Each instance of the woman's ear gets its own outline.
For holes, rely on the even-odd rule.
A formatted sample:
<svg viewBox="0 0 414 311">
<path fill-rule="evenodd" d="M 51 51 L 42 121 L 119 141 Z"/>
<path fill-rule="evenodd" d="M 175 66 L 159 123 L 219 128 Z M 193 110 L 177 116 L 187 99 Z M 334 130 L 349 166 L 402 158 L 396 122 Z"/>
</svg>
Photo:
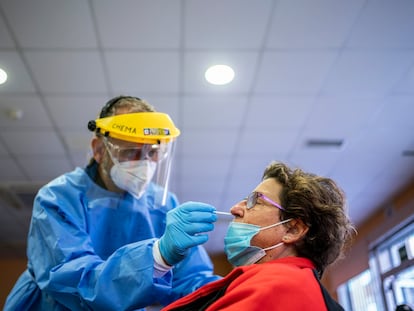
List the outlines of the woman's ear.
<svg viewBox="0 0 414 311">
<path fill-rule="evenodd" d="M 294 243 L 300 240 L 305 236 L 309 229 L 309 227 L 300 219 L 292 219 L 287 225 L 288 229 L 282 239 L 284 243 Z"/>
<path fill-rule="evenodd" d="M 103 157 L 104 153 L 104 144 L 102 138 L 96 136 L 92 138 L 91 143 L 92 150 L 93 154 L 93 157 L 97 163 L 100 163 Z"/>
</svg>

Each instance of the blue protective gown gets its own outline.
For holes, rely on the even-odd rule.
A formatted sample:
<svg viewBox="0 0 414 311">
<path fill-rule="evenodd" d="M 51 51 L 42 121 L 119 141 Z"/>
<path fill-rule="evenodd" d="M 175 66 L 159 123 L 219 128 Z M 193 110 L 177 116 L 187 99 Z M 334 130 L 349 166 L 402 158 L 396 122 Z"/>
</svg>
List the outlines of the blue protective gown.
<svg viewBox="0 0 414 311">
<path fill-rule="evenodd" d="M 153 304 L 165 305 L 193 291 L 202 285 L 220 278 L 212 274 L 212 264 L 203 247 L 191 248 L 190 255 L 161 278 L 153 278 L 154 266 L 152 248 L 155 240 L 163 234 L 165 227 L 166 212 L 179 204 L 174 194 L 169 194 L 167 206 L 161 209 L 154 209 L 152 196 L 154 184 L 150 186 L 146 194 L 138 200 L 127 193 L 121 194 L 108 191 L 97 185 L 83 169 L 78 168 L 71 172 L 64 174 L 43 187 L 36 196 L 28 239 L 28 267 L 18 280 L 7 299 L 4 310 L 131 310 L 140 309 Z"/>
</svg>

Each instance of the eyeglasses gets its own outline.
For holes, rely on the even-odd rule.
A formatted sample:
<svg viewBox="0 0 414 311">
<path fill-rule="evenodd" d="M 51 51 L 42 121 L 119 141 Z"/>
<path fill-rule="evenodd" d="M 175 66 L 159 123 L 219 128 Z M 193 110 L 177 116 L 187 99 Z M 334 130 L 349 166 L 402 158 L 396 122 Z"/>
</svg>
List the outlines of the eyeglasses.
<svg viewBox="0 0 414 311">
<path fill-rule="evenodd" d="M 156 144 L 143 144 L 140 146 L 135 146 L 125 147 L 121 146 L 111 143 L 108 139 L 104 138 L 104 143 L 106 147 L 113 157 L 117 159 L 120 162 L 142 160 L 149 160 L 158 161 L 158 155 L 160 147 Z"/>
<path fill-rule="evenodd" d="M 253 191 L 255 192 L 250 193 L 246 200 L 246 203 L 247 209 L 250 209 L 254 207 L 257 203 L 258 198 L 260 198 L 264 200 L 274 206 L 280 209 L 281 210 L 285 210 L 281 205 L 275 202 L 263 194 L 259 192 Z"/>
</svg>

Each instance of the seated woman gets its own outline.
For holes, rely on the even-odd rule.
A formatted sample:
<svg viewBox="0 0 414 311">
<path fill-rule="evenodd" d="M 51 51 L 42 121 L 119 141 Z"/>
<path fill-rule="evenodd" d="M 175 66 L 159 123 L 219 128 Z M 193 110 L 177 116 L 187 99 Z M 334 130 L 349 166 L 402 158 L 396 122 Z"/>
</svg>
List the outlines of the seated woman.
<svg viewBox="0 0 414 311">
<path fill-rule="evenodd" d="M 230 209 L 235 218 L 230 224 L 225 239 L 225 250 L 228 259 L 236 268 L 224 278 L 204 286 L 191 294 L 180 299 L 163 309 L 164 310 L 288 310 L 344 310 L 341 306 L 331 298 L 319 281 L 324 269 L 342 255 L 345 246 L 355 232 L 347 216 L 345 209 L 345 196 L 333 180 L 296 169 L 292 169 L 282 163 L 272 162 L 264 171 L 262 181 L 246 199 L 239 202 Z"/>
</svg>

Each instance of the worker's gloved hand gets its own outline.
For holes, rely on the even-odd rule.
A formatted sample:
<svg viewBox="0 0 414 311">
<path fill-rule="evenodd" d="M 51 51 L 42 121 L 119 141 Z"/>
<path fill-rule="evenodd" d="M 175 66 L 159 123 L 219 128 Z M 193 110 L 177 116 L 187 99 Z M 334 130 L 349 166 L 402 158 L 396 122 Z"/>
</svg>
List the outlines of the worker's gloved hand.
<svg viewBox="0 0 414 311">
<path fill-rule="evenodd" d="M 159 241 L 159 249 L 162 256 L 169 265 L 175 265 L 185 257 L 189 248 L 205 243 L 208 239 L 207 232 L 214 230 L 214 222 L 218 219 L 215 213 L 216 209 L 212 206 L 208 204 L 196 202 L 187 202 L 171 210 L 167 213 L 166 224 L 166 229 L 164 234 Z"/>
</svg>

